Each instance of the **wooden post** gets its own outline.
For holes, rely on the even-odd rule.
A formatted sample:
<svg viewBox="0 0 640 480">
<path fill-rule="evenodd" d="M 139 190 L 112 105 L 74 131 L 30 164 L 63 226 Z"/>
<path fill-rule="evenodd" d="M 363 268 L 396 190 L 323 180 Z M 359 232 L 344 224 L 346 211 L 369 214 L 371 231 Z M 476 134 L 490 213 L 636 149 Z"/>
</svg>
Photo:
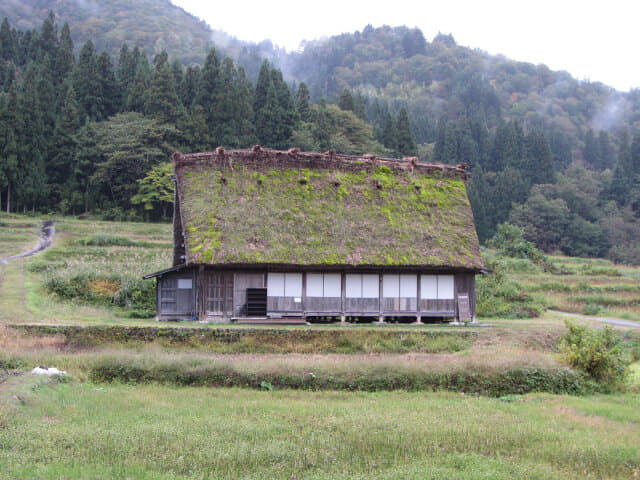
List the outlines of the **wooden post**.
<svg viewBox="0 0 640 480">
<path fill-rule="evenodd" d="M 206 292 L 204 265 L 200 265 L 198 271 L 194 273 L 194 288 L 196 296 L 195 302 L 196 308 L 196 314 L 200 321 L 206 321 L 205 290 Z"/>
<path fill-rule="evenodd" d="M 346 272 L 341 272 L 341 313 L 340 317 L 341 325 L 345 325 L 346 323 Z"/>
<path fill-rule="evenodd" d="M 421 319 L 420 310 L 421 310 L 420 306 L 421 300 L 421 275 L 419 272 L 417 275 L 417 285 L 416 292 L 417 290 L 416 313 L 416 324 L 422 324 Z"/>
</svg>

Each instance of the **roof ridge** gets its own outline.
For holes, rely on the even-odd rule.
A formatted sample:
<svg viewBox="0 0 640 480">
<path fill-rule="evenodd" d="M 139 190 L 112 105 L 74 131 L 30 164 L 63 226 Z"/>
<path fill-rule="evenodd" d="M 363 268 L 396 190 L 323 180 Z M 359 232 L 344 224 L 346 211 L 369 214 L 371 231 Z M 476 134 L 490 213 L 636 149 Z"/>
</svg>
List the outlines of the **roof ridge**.
<svg viewBox="0 0 640 480">
<path fill-rule="evenodd" d="M 359 163 L 366 163 L 376 166 L 385 166 L 403 170 L 419 170 L 429 173 L 440 171 L 460 176 L 464 181 L 468 180 L 467 164 L 448 165 L 440 163 L 421 162 L 416 156 L 405 157 L 401 159 L 385 157 L 379 157 L 373 154 L 353 155 L 336 153 L 333 149 L 322 153 L 314 152 L 303 152 L 296 148 L 285 150 L 268 149 L 257 145 L 250 149 L 240 149 L 226 150 L 222 147 L 217 147 L 215 151 L 184 154 L 180 152 L 176 152 L 171 156 L 174 166 L 185 166 L 194 165 L 200 162 L 216 159 L 229 162 L 230 156 L 235 159 L 260 160 L 270 159 L 274 160 L 283 159 L 315 161 L 323 161 L 322 165 L 309 163 L 308 168 L 334 168 L 344 165 Z"/>
</svg>

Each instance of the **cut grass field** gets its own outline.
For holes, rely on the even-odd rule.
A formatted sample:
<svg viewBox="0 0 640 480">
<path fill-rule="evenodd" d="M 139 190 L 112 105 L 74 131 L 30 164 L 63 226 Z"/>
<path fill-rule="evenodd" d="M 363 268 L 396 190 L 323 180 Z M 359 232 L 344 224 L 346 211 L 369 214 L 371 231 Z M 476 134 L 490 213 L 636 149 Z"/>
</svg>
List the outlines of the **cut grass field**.
<svg viewBox="0 0 640 480">
<path fill-rule="evenodd" d="M 630 394 L 588 397 L 571 397 L 540 394 L 494 399 L 449 393 L 397 393 L 279 392 L 136 385 L 51 384 L 31 379 L 15 378 L 0 387 L 5 393 L 0 416 L 0 453 L 0 478 L 23 478 L 248 479 L 497 479 L 636 478 L 640 468 L 640 441 L 639 396 Z"/>
</svg>

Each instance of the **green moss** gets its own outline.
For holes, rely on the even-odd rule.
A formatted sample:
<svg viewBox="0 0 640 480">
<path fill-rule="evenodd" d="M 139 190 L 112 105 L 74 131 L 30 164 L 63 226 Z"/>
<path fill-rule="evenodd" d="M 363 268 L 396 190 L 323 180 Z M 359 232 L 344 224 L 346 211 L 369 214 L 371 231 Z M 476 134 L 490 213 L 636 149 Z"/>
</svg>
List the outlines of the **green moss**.
<svg viewBox="0 0 640 480">
<path fill-rule="evenodd" d="M 420 174 L 392 170 L 385 166 L 364 168 L 358 171 L 265 168 L 261 169 L 234 164 L 234 170 L 200 172 L 182 177 L 182 212 L 187 229 L 188 261 L 212 263 L 227 262 L 254 263 L 409 265 L 447 265 L 477 268 L 481 265 L 477 238 L 464 184 L 461 180 L 434 178 Z"/>
</svg>

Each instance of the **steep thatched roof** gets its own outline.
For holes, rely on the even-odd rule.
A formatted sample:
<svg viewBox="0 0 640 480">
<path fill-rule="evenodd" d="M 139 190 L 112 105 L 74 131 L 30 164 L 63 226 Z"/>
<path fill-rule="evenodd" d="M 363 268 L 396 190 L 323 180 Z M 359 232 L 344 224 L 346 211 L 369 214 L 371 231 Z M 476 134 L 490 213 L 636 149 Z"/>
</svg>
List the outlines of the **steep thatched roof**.
<svg viewBox="0 0 640 480">
<path fill-rule="evenodd" d="M 420 163 L 415 157 L 404 161 L 340 155 L 330 152 L 323 154 L 266 150 L 255 147 L 251 150 L 224 151 L 221 147 L 215 152 L 184 155 L 177 153 L 172 157 L 177 179 L 178 227 L 184 232 L 186 264 L 229 264 L 392 266 L 397 267 L 450 267 L 475 270 L 483 268 L 472 214 L 465 189 L 465 166 L 458 167 Z"/>
</svg>

